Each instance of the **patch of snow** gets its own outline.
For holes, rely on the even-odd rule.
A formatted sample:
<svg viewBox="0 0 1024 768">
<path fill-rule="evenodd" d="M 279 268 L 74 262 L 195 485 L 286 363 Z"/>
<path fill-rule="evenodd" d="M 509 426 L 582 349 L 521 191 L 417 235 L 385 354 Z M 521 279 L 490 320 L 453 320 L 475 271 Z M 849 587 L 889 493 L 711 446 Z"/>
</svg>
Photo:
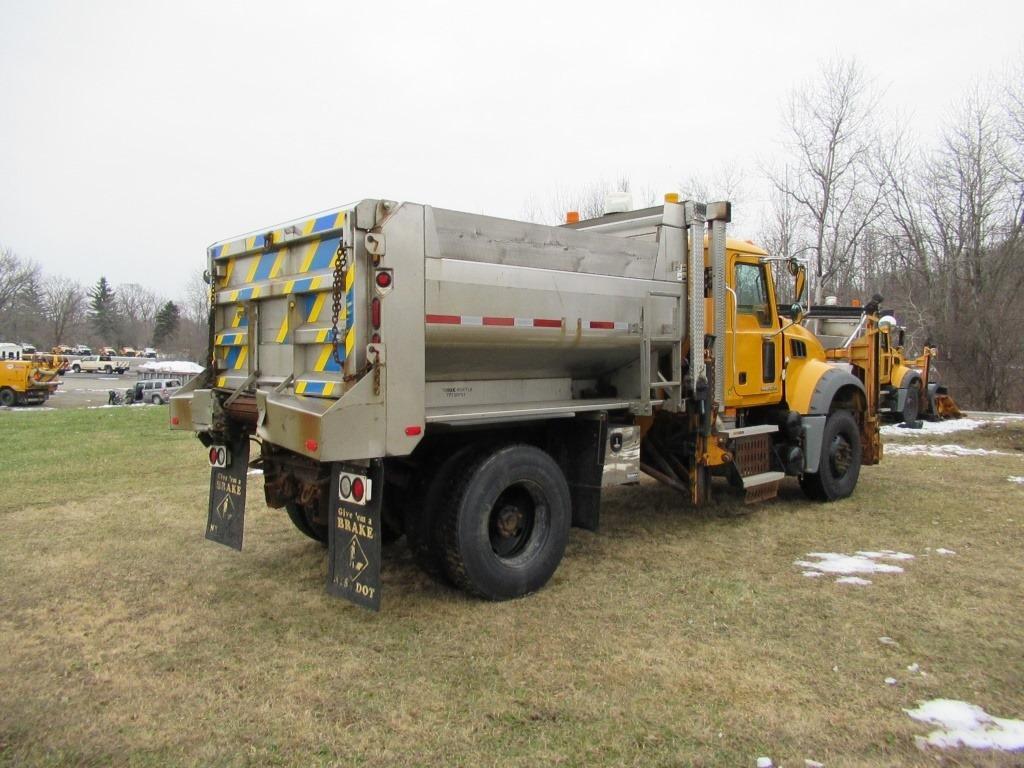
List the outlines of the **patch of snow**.
<svg viewBox="0 0 1024 768">
<path fill-rule="evenodd" d="M 907 671 L 913 674 L 915 674 L 920 671 L 920 665 L 916 662 L 906 667 Z"/>
<path fill-rule="evenodd" d="M 804 762 L 805 768 L 825 768 L 824 763 L 814 760 L 809 759 L 805 759 Z"/>
<path fill-rule="evenodd" d="M 1009 482 L 1020 484 L 1024 484 L 1024 476 L 1010 476 L 1007 478 Z"/>
<path fill-rule="evenodd" d="M 823 572 L 817 571 L 803 571 L 803 575 L 810 578 L 814 578 L 821 577 L 825 575 Z"/>
<path fill-rule="evenodd" d="M 884 681 L 886 685 L 893 686 L 897 685 L 898 680 L 897 682 L 896 678 L 890 677 L 886 677 Z"/>
<path fill-rule="evenodd" d="M 872 584 L 870 580 L 855 576 L 842 576 L 835 579 L 836 583 L 848 584 L 862 586 L 866 586 Z"/>
<path fill-rule="evenodd" d="M 998 424 L 1000 421 L 983 420 L 968 418 L 961 418 L 934 422 L 924 421 L 920 429 L 913 429 L 898 425 L 888 425 L 881 427 L 880 432 L 883 437 L 896 437 L 928 435 L 943 435 L 963 431 L 974 430 L 986 424 Z"/>
<path fill-rule="evenodd" d="M 963 701 L 947 699 L 936 699 L 920 703 L 917 709 L 904 711 L 914 720 L 940 726 L 926 737 L 919 737 L 918 743 L 923 747 L 932 746 L 944 749 L 966 747 L 977 749 L 993 749 L 1005 751 L 1024 751 L 1024 721 L 1020 720 L 994 717 L 978 706 Z"/>
<path fill-rule="evenodd" d="M 757 768 L 773 768 L 773 763 L 770 757 L 758 757 L 756 763 Z"/>
<path fill-rule="evenodd" d="M 52 411 L 56 408 L 41 406 L 20 406 L 8 407 L 0 407 L 0 410 L 10 412 L 35 412 Z"/>
<path fill-rule="evenodd" d="M 813 558 L 817 558 L 817 562 L 801 560 L 795 561 L 794 564 L 806 570 L 815 570 L 833 574 L 848 575 L 862 573 L 903 573 L 903 568 L 899 566 L 877 562 L 871 558 L 860 554 L 850 555 L 839 553 L 831 553 L 811 552 L 807 556 Z"/>
<path fill-rule="evenodd" d="M 956 444 L 936 445 L 912 444 L 886 444 L 883 452 L 887 456 L 924 456 L 945 458 L 952 457 L 975 456 L 986 456 L 997 455 L 1004 456 L 1019 455 L 1002 451 L 977 448 L 967 448 Z"/>
<path fill-rule="evenodd" d="M 894 646 L 899 646 L 898 642 L 892 638 L 887 636 L 883 636 L 878 638 L 879 642 L 885 645 Z"/>
<path fill-rule="evenodd" d="M 934 553 L 941 555 L 954 555 L 957 553 L 953 550 L 944 548 L 936 548 Z"/>
<path fill-rule="evenodd" d="M 203 371 L 203 367 L 195 363 L 188 361 L 155 361 L 142 364 L 138 366 L 138 370 L 144 372 L 160 372 L 197 374 Z"/>
<path fill-rule="evenodd" d="M 859 551 L 855 554 L 872 559 L 909 560 L 914 559 L 915 555 L 891 550 L 882 550 L 880 551 Z"/>
</svg>

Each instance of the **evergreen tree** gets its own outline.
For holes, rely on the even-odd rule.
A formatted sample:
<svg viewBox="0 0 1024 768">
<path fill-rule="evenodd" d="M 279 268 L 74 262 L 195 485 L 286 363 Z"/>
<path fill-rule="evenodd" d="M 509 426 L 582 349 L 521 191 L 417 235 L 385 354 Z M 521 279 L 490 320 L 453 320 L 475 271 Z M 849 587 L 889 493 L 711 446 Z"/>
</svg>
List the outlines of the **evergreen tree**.
<svg viewBox="0 0 1024 768">
<path fill-rule="evenodd" d="M 115 294 L 105 277 L 101 277 L 97 283 L 90 291 L 89 319 L 101 343 L 106 344 L 115 344 L 118 331 L 118 319 L 115 301 Z"/>
<path fill-rule="evenodd" d="M 159 309 L 155 317 L 155 324 L 153 338 L 153 347 L 159 347 L 174 336 L 177 332 L 180 318 L 180 311 L 178 306 L 172 301 L 168 301 Z"/>
</svg>

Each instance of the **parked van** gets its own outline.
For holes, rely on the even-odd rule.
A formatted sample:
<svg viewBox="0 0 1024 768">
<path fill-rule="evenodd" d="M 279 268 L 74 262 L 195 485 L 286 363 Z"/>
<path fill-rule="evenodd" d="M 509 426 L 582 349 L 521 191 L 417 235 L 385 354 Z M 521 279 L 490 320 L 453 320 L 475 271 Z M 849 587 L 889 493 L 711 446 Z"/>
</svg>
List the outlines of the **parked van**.
<svg viewBox="0 0 1024 768">
<path fill-rule="evenodd" d="M 132 392 L 131 402 L 140 403 L 164 404 L 169 402 L 171 396 L 181 385 L 181 379 L 150 379 L 137 382 Z"/>
</svg>

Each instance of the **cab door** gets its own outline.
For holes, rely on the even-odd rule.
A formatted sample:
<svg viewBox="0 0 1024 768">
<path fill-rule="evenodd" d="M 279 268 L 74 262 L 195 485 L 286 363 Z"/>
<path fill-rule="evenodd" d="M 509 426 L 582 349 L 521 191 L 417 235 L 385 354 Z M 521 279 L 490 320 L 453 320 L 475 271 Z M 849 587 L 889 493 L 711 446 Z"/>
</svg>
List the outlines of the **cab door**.
<svg viewBox="0 0 1024 768">
<path fill-rule="evenodd" d="M 782 349 L 783 337 L 780 332 L 780 322 L 775 304 L 773 286 L 768 268 L 755 257 L 749 257 L 731 253 L 728 262 L 728 278 L 731 282 L 726 313 L 729 325 L 729 338 L 726 345 L 726 406 L 741 407 L 778 403 L 782 398 Z"/>
</svg>

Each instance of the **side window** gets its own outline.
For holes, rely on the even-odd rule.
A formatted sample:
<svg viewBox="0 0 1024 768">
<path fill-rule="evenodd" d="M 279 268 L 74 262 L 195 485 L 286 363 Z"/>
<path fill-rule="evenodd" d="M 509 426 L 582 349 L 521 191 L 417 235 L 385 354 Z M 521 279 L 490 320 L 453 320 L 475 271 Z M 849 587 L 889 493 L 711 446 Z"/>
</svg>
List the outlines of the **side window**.
<svg viewBox="0 0 1024 768">
<path fill-rule="evenodd" d="M 763 267 L 757 264 L 737 263 L 735 267 L 735 287 L 737 299 L 737 312 L 741 314 L 753 315 L 757 317 L 759 324 L 766 327 L 771 325 L 770 305 L 768 299 Z"/>
</svg>

